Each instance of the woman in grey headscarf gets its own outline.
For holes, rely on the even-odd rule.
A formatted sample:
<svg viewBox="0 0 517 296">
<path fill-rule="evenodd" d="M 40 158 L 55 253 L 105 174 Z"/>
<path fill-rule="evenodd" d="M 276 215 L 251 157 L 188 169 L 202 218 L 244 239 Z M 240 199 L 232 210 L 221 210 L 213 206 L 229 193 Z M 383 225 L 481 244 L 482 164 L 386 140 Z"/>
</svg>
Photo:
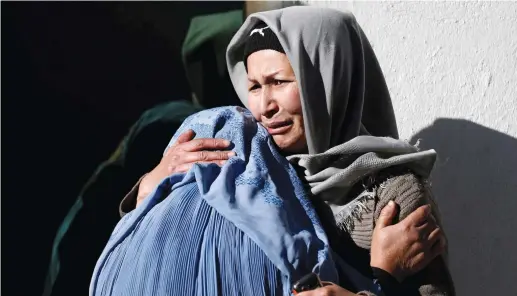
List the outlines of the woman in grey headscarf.
<svg viewBox="0 0 517 296">
<path fill-rule="evenodd" d="M 330 9 L 310 7 L 292 7 L 284 9 L 258 13 L 250 15 L 231 41 L 227 51 L 227 63 L 232 82 L 239 97 L 258 121 L 267 128 L 277 146 L 300 172 L 313 196 L 313 201 L 326 225 L 332 248 L 365 275 L 395 284 L 381 284 L 386 295 L 398 283 L 404 282 L 404 296 L 411 292 L 423 295 L 454 295 L 454 288 L 445 262 L 446 240 L 440 229 L 439 214 L 426 181 L 430 174 L 436 157 L 434 151 L 421 151 L 406 142 L 399 140 L 392 105 L 383 75 L 369 42 L 352 15 Z M 193 133 L 183 135 L 155 169 L 144 177 L 123 201 L 122 211 L 130 210 L 150 192 L 164 177 L 176 172 L 187 171 L 195 162 L 212 162 L 223 163 L 228 156 L 225 152 L 204 150 L 223 149 L 226 145 L 222 139 L 198 139 L 191 141 Z M 329 285 L 313 292 L 343 293 L 347 292 L 336 285 Z M 400 222 L 391 226 L 393 218 Z M 398 215 L 395 204 L 399 207 Z"/>
</svg>

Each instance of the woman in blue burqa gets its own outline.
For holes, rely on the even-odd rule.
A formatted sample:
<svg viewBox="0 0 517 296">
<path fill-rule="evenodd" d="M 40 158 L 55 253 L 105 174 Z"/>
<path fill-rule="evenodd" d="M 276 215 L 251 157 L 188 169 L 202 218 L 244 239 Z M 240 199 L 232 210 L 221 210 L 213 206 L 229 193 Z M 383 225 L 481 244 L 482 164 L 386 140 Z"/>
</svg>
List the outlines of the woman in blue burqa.
<svg viewBox="0 0 517 296">
<path fill-rule="evenodd" d="M 426 181 L 432 169 L 436 156 L 433 150 L 423 151 L 399 139 L 391 102 L 383 76 L 368 40 L 352 15 L 331 9 L 308 7 L 291 7 L 250 15 L 231 41 L 227 51 L 227 64 L 234 88 L 246 107 L 223 107 L 202 111 L 187 118 L 174 135 L 159 165 L 141 179 L 124 201 L 126 213 L 116 227 L 96 265 L 90 287 L 90 295 L 291 295 L 292 284 L 311 272 L 317 274 L 325 286 L 299 295 L 413 295 L 454 295 L 454 290 L 445 261 L 446 240 L 440 225 L 439 215 Z"/>
</svg>

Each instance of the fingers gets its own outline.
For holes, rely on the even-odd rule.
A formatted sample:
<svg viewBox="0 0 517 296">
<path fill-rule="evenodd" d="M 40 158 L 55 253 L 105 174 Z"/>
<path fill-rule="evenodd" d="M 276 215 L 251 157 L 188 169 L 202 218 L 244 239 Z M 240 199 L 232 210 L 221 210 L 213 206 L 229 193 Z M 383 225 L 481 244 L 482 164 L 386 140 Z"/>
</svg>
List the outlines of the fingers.
<svg viewBox="0 0 517 296">
<path fill-rule="evenodd" d="M 445 240 L 443 239 L 439 239 L 426 253 L 426 259 L 425 264 L 426 266 L 431 262 L 437 257 L 441 255 L 445 250 Z"/>
<path fill-rule="evenodd" d="M 430 219 L 428 221 L 421 225 L 416 227 L 417 232 L 418 230 L 419 236 L 420 238 L 426 241 L 427 241 L 429 236 L 432 232 L 438 228 L 435 223 L 435 222 Z"/>
<path fill-rule="evenodd" d="M 445 236 L 442 234 L 439 239 L 435 244 L 433 247 L 432 251 L 437 255 L 435 256 L 443 254 L 447 249 L 447 242 Z"/>
<path fill-rule="evenodd" d="M 322 288 L 318 288 L 313 290 L 307 291 L 300 293 L 294 294 L 297 296 L 326 296 L 335 295 L 330 287 L 323 287 Z"/>
<path fill-rule="evenodd" d="M 394 218 L 397 212 L 396 203 L 392 201 L 388 201 L 390 202 L 382 209 L 379 217 L 377 223 L 376 228 L 383 228 L 388 226 L 392 224 Z"/>
<path fill-rule="evenodd" d="M 180 135 L 177 139 L 177 141 L 166 150 L 164 156 L 166 156 L 174 149 L 171 149 L 179 145 L 187 142 L 193 139 L 195 135 L 195 132 L 192 130 L 190 129 Z"/>
<path fill-rule="evenodd" d="M 410 226 L 417 227 L 423 225 L 428 219 L 431 209 L 429 205 L 425 205 L 418 208 L 406 217 L 406 218 L 401 222 L 406 224 L 406 226 Z"/>
<path fill-rule="evenodd" d="M 231 151 L 197 151 L 199 152 L 185 153 L 183 158 L 185 162 L 189 163 L 190 162 L 205 162 L 209 161 L 226 160 L 231 157 L 235 156 L 235 152 Z"/>
<path fill-rule="evenodd" d="M 434 227 L 428 236 L 424 234 L 426 237 L 421 237 L 419 247 L 420 251 L 418 253 L 414 258 L 415 262 L 420 262 L 419 266 L 426 266 L 433 260 L 438 256 L 444 252 L 445 248 L 445 238 L 440 228 L 435 226 Z"/>
<path fill-rule="evenodd" d="M 189 141 L 193 139 L 195 135 L 195 132 L 192 130 L 190 129 L 180 135 L 177 140 L 176 143 L 177 144 L 181 144 Z"/>
<path fill-rule="evenodd" d="M 301 296 L 348 296 L 357 295 L 333 283 L 327 282 L 325 282 L 323 287 L 308 291 L 296 294 L 294 295 Z"/>
<path fill-rule="evenodd" d="M 182 144 L 181 145 L 181 149 L 184 151 L 191 152 L 205 150 L 214 150 L 225 149 L 229 147 L 230 143 L 228 140 L 220 139 L 212 139 L 204 138 L 202 139 L 195 139 Z"/>
<path fill-rule="evenodd" d="M 442 232 L 440 228 L 436 228 L 429 236 L 429 243 L 431 246 L 431 253 L 433 257 L 433 258 L 441 254 L 445 251 L 446 247 L 446 242 L 445 237 Z"/>
<path fill-rule="evenodd" d="M 299 293 L 295 293 L 294 295 L 299 296 L 316 296 L 317 294 L 316 295 L 317 291 L 316 293 L 313 289 L 312 291 L 308 291 Z"/>
<path fill-rule="evenodd" d="M 428 240 L 431 245 L 432 245 L 439 240 L 442 236 L 442 232 L 440 228 L 436 227 L 429 233 Z"/>
</svg>

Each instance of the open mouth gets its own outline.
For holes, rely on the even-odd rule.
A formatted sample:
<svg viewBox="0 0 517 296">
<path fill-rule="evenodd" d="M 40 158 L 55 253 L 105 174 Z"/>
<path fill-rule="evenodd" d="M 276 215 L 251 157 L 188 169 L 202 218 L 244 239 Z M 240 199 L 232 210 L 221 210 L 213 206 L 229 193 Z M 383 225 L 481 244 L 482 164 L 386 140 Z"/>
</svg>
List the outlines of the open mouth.
<svg viewBox="0 0 517 296">
<path fill-rule="evenodd" d="M 292 127 L 293 123 L 292 121 L 284 121 L 280 122 L 274 122 L 270 124 L 267 125 L 267 129 L 269 134 L 273 135 L 282 134 L 286 132 Z"/>
</svg>

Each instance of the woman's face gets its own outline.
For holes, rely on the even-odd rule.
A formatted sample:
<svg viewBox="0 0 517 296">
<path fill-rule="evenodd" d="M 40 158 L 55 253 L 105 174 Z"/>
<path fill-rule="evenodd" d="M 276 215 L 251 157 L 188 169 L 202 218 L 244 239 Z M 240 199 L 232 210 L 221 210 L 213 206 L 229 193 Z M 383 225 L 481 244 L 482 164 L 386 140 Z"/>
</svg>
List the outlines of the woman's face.
<svg viewBox="0 0 517 296">
<path fill-rule="evenodd" d="M 248 79 L 248 104 L 249 108 L 256 120 L 260 122 L 268 131 L 272 136 L 277 146 L 283 151 L 290 153 L 302 153 L 307 151 L 307 145 L 305 136 L 301 102 L 299 93 L 298 84 L 292 68 L 285 54 L 272 50 L 262 50 L 250 54 L 247 61 Z"/>
</svg>

